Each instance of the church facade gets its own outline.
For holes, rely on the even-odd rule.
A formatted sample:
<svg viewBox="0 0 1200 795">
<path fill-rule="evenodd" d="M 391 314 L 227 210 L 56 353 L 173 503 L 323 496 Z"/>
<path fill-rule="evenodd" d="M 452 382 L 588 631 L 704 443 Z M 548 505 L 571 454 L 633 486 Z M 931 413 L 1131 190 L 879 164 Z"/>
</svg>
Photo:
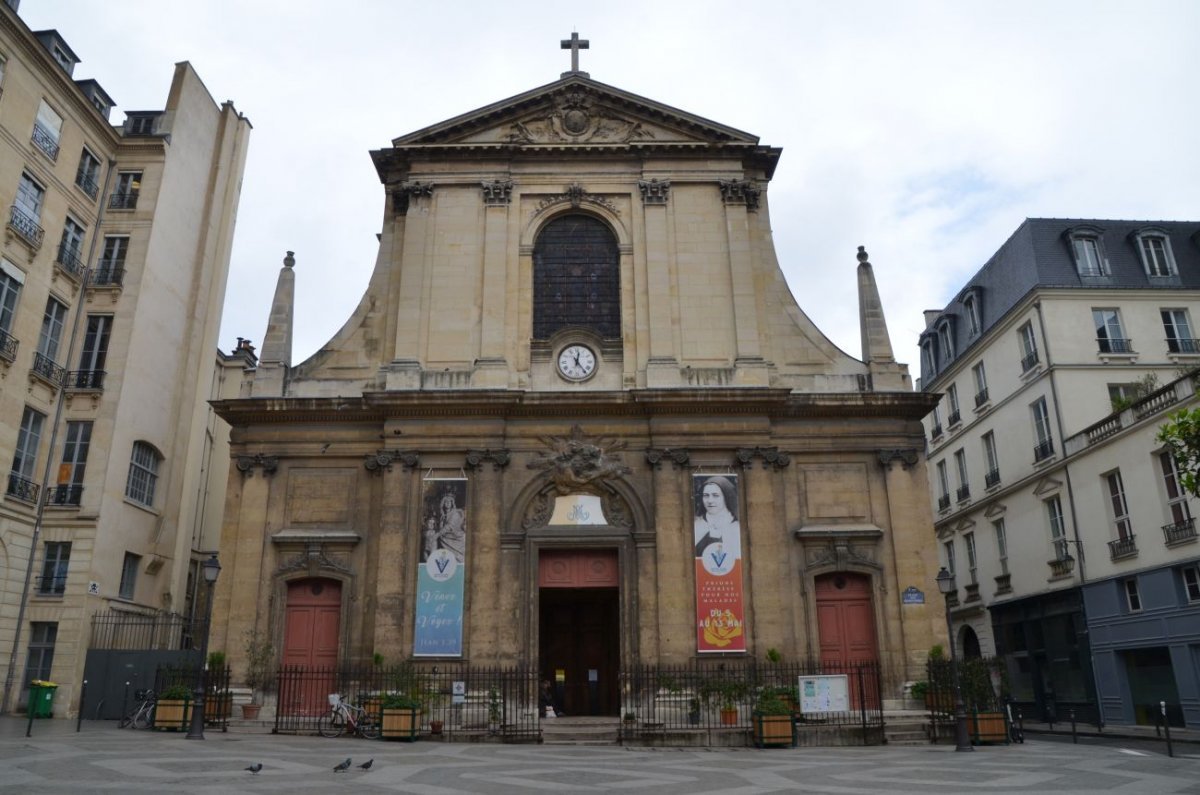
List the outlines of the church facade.
<svg viewBox="0 0 1200 795">
<path fill-rule="evenodd" d="M 217 411 L 232 426 L 230 475 L 211 648 L 226 648 L 238 678 L 242 636 L 252 631 L 273 641 L 281 664 L 324 665 L 419 659 L 533 666 L 571 688 L 601 688 L 600 712 L 617 714 L 617 672 L 635 664 L 683 664 L 704 658 L 761 658 L 772 648 L 790 660 L 879 661 L 885 697 L 899 698 L 905 682 L 922 678 L 925 655 L 944 635 L 944 613 L 936 589 L 921 421 L 933 398 L 912 391 L 906 367 L 894 361 L 870 264 L 860 248 L 857 267 L 863 340 L 862 361 L 840 351 L 806 318 L 789 291 L 771 245 L 768 186 L 781 153 L 746 133 L 603 84 L 574 69 L 555 82 L 396 139 L 373 155 L 385 198 L 379 253 L 365 296 L 340 331 L 308 361 L 291 363 L 292 291 L 306 269 L 289 253 L 282 268 L 258 367 L 248 374 L 241 399 L 219 401 Z"/>
</svg>

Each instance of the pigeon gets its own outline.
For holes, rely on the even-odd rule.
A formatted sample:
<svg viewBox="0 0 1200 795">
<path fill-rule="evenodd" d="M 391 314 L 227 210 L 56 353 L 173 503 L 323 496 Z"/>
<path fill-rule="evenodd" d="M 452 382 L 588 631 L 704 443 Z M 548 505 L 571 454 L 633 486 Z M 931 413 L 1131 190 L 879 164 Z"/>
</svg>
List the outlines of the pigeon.
<svg viewBox="0 0 1200 795">
<path fill-rule="evenodd" d="M 358 765 L 358 767 L 364 770 L 368 770 L 372 767 L 373 763 L 373 758 L 362 764 Z"/>
<path fill-rule="evenodd" d="M 263 763 L 255 763 L 243 769 L 248 771 L 255 775 L 256 775 L 261 771 L 263 767 Z"/>
<path fill-rule="evenodd" d="M 352 762 L 351 758 L 346 758 L 345 760 L 334 767 L 333 770 L 335 772 L 342 772 L 346 770 L 350 767 Z"/>
</svg>

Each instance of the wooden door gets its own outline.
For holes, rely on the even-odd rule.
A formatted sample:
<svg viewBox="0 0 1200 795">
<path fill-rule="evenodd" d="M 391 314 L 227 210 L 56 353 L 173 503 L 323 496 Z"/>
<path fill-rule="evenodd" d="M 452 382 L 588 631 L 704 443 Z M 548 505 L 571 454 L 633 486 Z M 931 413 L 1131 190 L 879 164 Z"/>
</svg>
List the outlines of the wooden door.
<svg viewBox="0 0 1200 795">
<path fill-rule="evenodd" d="M 871 595 L 870 578 L 864 575 L 849 573 L 835 573 L 816 578 L 815 586 L 821 659 L 823 665 L 838 666 L 861 662 L 876 662 L 877 656 L 874 615 Z"/>
<path fill-rule="evenodd" d="M 326 579 L 306 579 L 289 583 L 288 588 L 282 660 L 283 665 L 303 667 L 312 673 L 304 677 L 304 687 L 300 688 L 292 698 L 292 708 L 308 714 L 317 714 L 326 708 L 327 698 L 334 681 L 333 671 L 338 661 L 341 602 L 341 587 L 339 582 Z"/>
</svg>

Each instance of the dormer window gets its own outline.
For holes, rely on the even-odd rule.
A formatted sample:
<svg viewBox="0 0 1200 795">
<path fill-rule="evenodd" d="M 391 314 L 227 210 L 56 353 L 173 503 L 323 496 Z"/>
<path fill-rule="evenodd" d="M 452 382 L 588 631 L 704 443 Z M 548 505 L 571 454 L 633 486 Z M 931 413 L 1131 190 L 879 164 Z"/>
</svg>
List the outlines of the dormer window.
<svg viewBox="0 0 1200 795">
<path fill-rule="evenodd" d="M 1169 238 L 1163 230 L 1153 228 L 1149 228 L 1135 232 L 1135 239 L 1145 272 L 1151 278 L 1173 277 L 1178 274 L 1174 261 Z"/>
<path fill-rule="evenodd" d="M 925 372 L 932 376 L 936 371 L 936 364 L 933 347 L 933 339 L 926 335 L 921 342 L 921 349 L 924 368 Z"/>
<path fill-rule="evenodd" d="M 953 359 L 954 355 L 953 339 L 951 322 L 947 317 L 938 322 L 937 335 L 941 356 L 941 362 L 948 363 Z"/>
<path fill-rule="evenodd" d="M 1102 239 L 1103 230 L 1097 227 L 1089 226 L 1081 226 L 1066 230 L 1075 261 L 1077 273 L 1082 277 L 1103 277 L 1110 275 L 1110 268 L 1106 257 Z"/>
<path fill-rule="evenodd" d="M 978 294 L 974 289 L 963 298 L 963 307 L 966 320 L 968 337 L 973 338 L 979 334 L 981 330 L 981 318 Z"/>
<path fill-rule="evenodd" d="M 128 114 L 124 130 L 126 135 L 135 136 L 147 136 L 155 134 L 155 127 L 159 113 L 143 113 L 133 114 Z"/>
</svg>

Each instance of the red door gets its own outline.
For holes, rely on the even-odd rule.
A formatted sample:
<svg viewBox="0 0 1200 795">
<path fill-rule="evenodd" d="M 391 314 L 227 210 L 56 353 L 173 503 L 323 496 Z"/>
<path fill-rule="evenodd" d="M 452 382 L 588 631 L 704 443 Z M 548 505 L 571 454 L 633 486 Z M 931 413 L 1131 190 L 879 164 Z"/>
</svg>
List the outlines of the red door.
<svg viewBox="0 0 1200 795">
<path fill-rule="evenodd" d="M 282 662 L 285 666 L 299 666 L 309 670 L 324 669 L 320 672 L 302 677 L 303 687 L 293 689 L 289 699 L 292 708 L 300 714 L 317 714 L 326 708 L 338 655 L 341 603 L 341 589 L 339 581 L 325 579 L 306 579 L 289 583 L 285 616 L 284 644 Z"/>
<path fill-rule="evenodd" d="M 874 662 L 877 658 L 876 636 L 869 577 L 860 574 L 834 573 L 816 578 L 815 584 L 821 656 L 822 664 L 839 665 L 867 661 Z"/>
</svg>

